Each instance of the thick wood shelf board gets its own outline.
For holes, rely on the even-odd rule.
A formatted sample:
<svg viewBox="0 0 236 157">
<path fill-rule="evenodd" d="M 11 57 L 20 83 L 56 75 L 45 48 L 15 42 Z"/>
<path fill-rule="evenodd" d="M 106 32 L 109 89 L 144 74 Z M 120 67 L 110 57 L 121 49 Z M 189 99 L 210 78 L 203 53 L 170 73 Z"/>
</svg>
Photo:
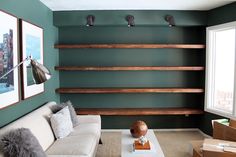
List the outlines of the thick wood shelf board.
<svg viewBox="0 0 236 157">
<path fill-rule="evenodd" d="M 71 49 L 80 48 L 100 48 L 104 49 L 115 48 L 123 48 L 127 49 L 131 48 L 142 48 L 146 49 L 148 48 L 152 49 L 157 48 L 172 48 L 189 49 L 201 49 L 205 48 L 205 45 L 203 44 L 57 44 L 59 45 L 55 45 L 54 48 L 64 49 L 68 49 L 73 48 Z"/>
<path fill-rule="evenodd" d="M 203 93 L 204 91 L 203 89 L 199 88 L 59 88 L 55 90 L 57 91 L 55 92 L 59 93 L 63 93 L 74 94 L 78 93 L 83 94 L 95 94 L 112 93 Z"/>
<path fill-rule="evenodd" d="M 144 70 L 149 71 L 203 71 L 204 69 L 204 67 L 202 66 L 145 66 L 141 67 L 135 66 L 126 66 L 128 67 L 121 66 L 117 67 L 111 66 L 103 66 L 98 67 L 94 66 L 88 67 L 90 66 L 57 66 L 56 65 L 55 70 L 68 71 L 146 71 Z"/>
<path fill-rule="evenodd" d="M 76 111 L 77 114 L 84 115 L 105 115 L 109 116 L 118 115 L 130 116 L 134 115 L 191 115 L 200 114 L 204 114 L 204 111 L 199 109 L 185 108 L 77 108 Z"/>
</svg>

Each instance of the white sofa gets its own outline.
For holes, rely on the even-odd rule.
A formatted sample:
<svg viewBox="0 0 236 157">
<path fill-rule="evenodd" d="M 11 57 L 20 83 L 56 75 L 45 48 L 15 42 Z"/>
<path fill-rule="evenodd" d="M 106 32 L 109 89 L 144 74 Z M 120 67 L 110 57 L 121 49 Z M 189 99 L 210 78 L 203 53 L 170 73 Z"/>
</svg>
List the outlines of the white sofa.
<svg viewBox="0 0 236 157">
<path fill-rule="evenodd" d="M 78 115 L 79 125 L 75 127 L 72 133 L 66 137 L 58 140 L 55 139 L 53 132 L 50 125 L 49 118 L 52 113 L 51 107 L 57 103 L 53 102 L 49 102 L 38 109 L 26 115 L 19 119 L 0 129 L 0 136 L 9 130 L 17 128 L 29 128 L 34 135 L 38 140 L 43 149 L 49 157 L 95 157 L 97 148 L 99 141 L 101 133 L 101 120 L 100 116 L 94 115 Z M 4 157 L 1 151 L 0 152 L 0 157 Z"/>
</svg>

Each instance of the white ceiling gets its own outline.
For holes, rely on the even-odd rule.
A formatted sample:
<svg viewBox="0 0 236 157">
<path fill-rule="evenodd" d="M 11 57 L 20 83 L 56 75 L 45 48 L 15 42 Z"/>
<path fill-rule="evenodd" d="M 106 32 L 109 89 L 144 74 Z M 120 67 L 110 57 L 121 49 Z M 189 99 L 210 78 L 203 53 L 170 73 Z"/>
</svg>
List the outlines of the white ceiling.
<svg viewBox="0 0 236 157">
<path fill-rule="evenodd" d="M 39 0 L 52 10 L 54 11 L 73 10 L 209 10 L 230 3 L 235 2 L 236 0 Z"/>
</svg>

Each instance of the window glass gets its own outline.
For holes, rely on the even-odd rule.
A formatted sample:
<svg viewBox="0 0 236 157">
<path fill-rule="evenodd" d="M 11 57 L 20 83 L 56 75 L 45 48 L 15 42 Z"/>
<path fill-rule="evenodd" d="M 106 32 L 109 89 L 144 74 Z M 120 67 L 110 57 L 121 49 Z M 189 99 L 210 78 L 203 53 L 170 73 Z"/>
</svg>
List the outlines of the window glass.
<svg viewBox="0 0 236 157">
<path fill-rule="evenodd" d="M 206 80 L 205 107 L 205 111 L 209 112 L 230 118 L 236 118 L 236 111 L 235 96 L 236 92 L 235 85 L 236 81 L 235 76 L 235 66 L 236 62 L 235 57 L 236 50 L 235 44 L 236 40 L 236 21 L 228 23 L 210 27 L 207 28 L 207 41 L 206 48 L 207 46 L 206 58 Z"/>
<path fill-rule="evenodd" d="M 233 104 L 234 82 L 234 72 L 235 50 L 235 29 L 230 29 L 226 30 L 223 30 L 215 32 L 215 61 L 214 86 L 214 101 L 213 106 L 215 109 L 227 112 L 232 113 L 233 109 Z"/>
</svg>

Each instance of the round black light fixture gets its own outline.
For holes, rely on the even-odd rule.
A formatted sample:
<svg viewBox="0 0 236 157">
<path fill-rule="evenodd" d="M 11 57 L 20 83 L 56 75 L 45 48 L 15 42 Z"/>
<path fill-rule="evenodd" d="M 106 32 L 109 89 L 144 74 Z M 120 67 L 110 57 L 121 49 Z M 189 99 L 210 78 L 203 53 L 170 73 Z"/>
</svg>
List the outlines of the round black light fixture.
<svg viewBox="0 0 236 157">
<path fill-rule="evenodd" d="M 127 15 L 126 18 L 125 18 L 128 23 L 128 27 L 134 27 L 135 25 L 134 20 L 134 16 L 130 15 Z"/>
<path fill-rule="evenodd" d="M 88 15 L 86 19 L 87 19 L 87 20 L 86 26 L 90 27 L 88 26 L 94 26 L 95 16 L 91 15 Z"/>
<path fill-rule="evenodd" d="M 166 15 L 165 17 L 165 21 L 168 22 L 168 26 L 170 27 L 175 26 L 175 24 L 174 17 L 171 15 Z"/>
</svg>

